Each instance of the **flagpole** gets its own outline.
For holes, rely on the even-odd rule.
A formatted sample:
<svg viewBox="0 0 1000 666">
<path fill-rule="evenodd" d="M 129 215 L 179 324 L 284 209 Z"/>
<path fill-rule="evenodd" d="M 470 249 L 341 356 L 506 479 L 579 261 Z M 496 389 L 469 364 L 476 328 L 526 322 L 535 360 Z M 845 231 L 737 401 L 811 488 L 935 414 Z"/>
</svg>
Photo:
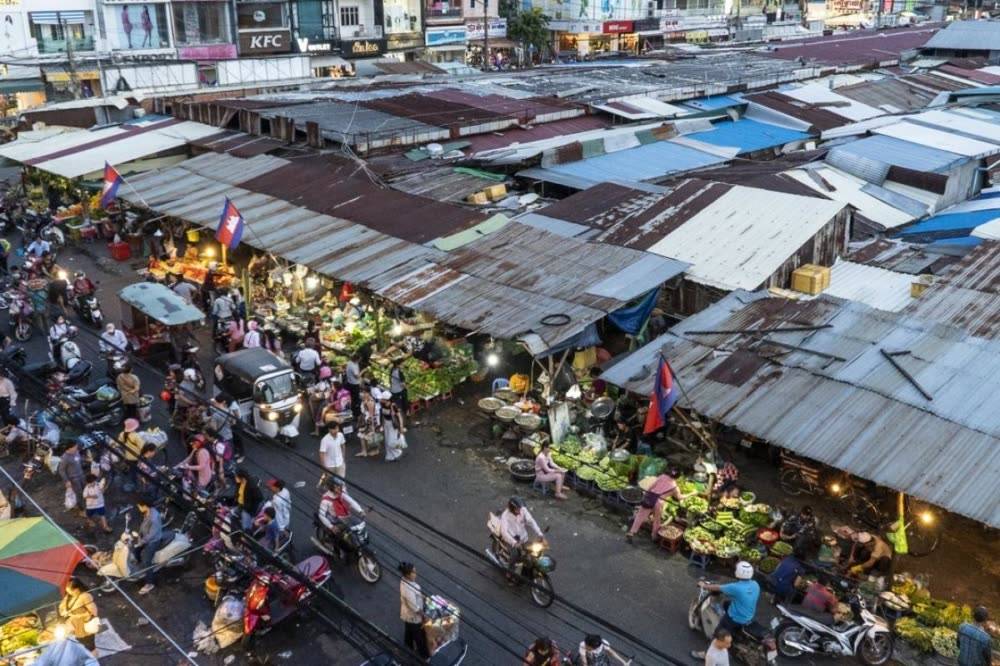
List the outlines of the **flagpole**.
<svg viewBox="0 0 1000 666">
<path fill-rule="evenodd" d="M 717 445 L 703 433 L 700 429 L 696 428 L 688 416 L 678 408 L 676 401 L 672 409 L 684 422 L 687 427 L 711 450 L 717 450 Z M 684 396 L 685 401 L 690 405 L 692 404 L 690 398 L 680 382 L 677 375 L 673 370 L 671 365 L 661 350 L 659 353 L 659 357 L 666 366 L 671 377 L 676 383 L 681 392 Z"/>
</svg>

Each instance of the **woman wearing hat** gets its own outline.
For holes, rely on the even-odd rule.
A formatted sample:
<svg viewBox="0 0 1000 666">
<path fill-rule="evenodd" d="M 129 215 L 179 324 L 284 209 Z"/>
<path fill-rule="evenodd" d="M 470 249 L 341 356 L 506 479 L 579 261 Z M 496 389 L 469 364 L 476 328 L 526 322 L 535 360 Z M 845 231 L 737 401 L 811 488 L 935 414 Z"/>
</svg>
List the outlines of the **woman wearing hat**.
<svg viewBox="0 0 1000 666">
<path fill-rule="evenodd" d="M 403 414 L 398 405 L 393 399 L 393 394 L 385 390 L 380 391 L 380 414 L 383 427 L 385 446 L 385 461 L 390 462 L 400 459 L 407 445 L 405 441 L 405 434 L 406 430 Z"/>
<path fill-rule="evenodd" d="M 361 451 L 355 455 L 361 457 L 378 456 L 380 452 L 381 426 L 381 413 L 378 401 L 382 394 L 381 389 L 375 388 L 370 391 L 361 392 L 361 403 L 359 413 L 359 440 L 361 444 Z"/>
<path fill-rule="evenodd" d="M 858 576 L 871 572 L 882 574 L 888 574 L 891 569 L 891 561 L 893 553 L 892 547 L 879 536 L 863 531 L 856 531 L 851 535 L 852 545 L 845 566 L 850 574 Z"/>
</svg>

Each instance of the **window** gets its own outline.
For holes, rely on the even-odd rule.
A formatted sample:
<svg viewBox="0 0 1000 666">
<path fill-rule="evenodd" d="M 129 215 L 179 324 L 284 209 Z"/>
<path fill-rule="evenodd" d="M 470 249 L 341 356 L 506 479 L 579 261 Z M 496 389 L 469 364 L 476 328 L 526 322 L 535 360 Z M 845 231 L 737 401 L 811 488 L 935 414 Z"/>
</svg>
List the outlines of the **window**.
<svg viewBox="0 0 1000 666">
<path fill-rule="evenodd" d="M 172 6 L 176 41 L 178 45 L 187 45 L 225 43 L 231 43 L 228 16 L 228 8 L 226 3 L 216 2 L 175 2 Z"/>
<path fill-rule="evenodd" d="M 336 39 L 338 38 L 335 4 L 335 0 L 324 0 L 322 3 L 322 18 L 323 34 L 326 39 Z"/>
<path fill-rule="evenodd" d="M 359 8 L 356 6 L 345 6 L 340 8 L 340 21 L 342 26 L 347 27 L 357 26 L 360 25 L 359 16 Z"/>
<path fill-rule="evenodd" d="M 29 18 L 33 38 L 37 41 L 39 53 L 58 53 L 67 51 L 67 43 L 73 51 L 94 51 L 94 20 L 93 13 L 88 11 L 53 11 L 51 12 L 30 12 Z"/>
</svg>

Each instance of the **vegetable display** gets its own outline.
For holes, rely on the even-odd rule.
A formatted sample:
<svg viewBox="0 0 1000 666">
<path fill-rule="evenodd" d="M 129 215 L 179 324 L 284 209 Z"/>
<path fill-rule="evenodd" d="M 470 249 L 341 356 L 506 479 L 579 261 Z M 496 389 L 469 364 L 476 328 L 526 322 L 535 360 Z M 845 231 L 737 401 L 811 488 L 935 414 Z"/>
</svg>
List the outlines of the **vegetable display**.
<svg viewBox="0 0 1000 666">
<path fill-rule="evenodd" d="M 681 507 L 690 514 L 697 515 L 701 515 L 707 513 L 709 508 L 708 500 L 698 496 L 690 496 L 681 501 Z"/>
<path fill-rule="evenodd" d="M 432 367 L 416 358 L 408 357 L 402 363 L 402 368 L 407 381 L 407 389 L 411 399 L 428 399 L 448 392 L 477 371 L 478 366 L 472 355 L 471 347 L 467 345 L 447 346 L 449 353 L 437 367 Z M 389 385 L 390 364 L 382 365 L 372 363 L 371 369 L 375 380 L 384 385 Z M 364 329 L 357 328 L 351 334 L 357 334 Z"/>
</svg>

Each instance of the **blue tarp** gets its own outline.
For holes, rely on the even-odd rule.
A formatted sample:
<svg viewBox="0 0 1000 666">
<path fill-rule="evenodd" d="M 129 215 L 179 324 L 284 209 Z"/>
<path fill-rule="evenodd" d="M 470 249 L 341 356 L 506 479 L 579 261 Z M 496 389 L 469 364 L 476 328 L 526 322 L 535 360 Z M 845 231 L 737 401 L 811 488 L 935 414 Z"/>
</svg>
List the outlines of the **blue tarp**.
<svg viewBox="0 0 1000 666">
<path fill-rule="evenodd" d="M 943 239 L 959 238 L 969 236 L 975 228 L 992 220 L 1000 218 L 1000 209 L 985 210 L 935 215 L 925 220 L 900 230 L 897 235 L 901 239 L 912 242 L 930 242 Z"/>
<path fill-rule="evenodd" d="M 745 118 L 734 122 L 730 120 L 716 123 L 712 130 L 686 134 L 685 137 L 717 146 L 729 146 L 738 148 L 741 154 L 781 146 L 791 142 L 810 139 L 810 134 Z"/>
<path fill-rule="evenodd" d="M 598 333 L 596 324 L 591 323 L 583 330 L 573 337 L 560 343 L 544 352 L 536 355 L 536 358 L 544 358 L 561 352 L 568 349 L 584 348 L 598 346 L 603 343 Z"/>
<path fill-rule="evenodd" d="M 635 304 L 620 309 L 608 315 L 608 319 L 616 326 L 624 332 L 630 335 L 637 335 L 640 331 L 657 303 L 659 292 L 658 288 L 650 291 Z"/>
</svg>

